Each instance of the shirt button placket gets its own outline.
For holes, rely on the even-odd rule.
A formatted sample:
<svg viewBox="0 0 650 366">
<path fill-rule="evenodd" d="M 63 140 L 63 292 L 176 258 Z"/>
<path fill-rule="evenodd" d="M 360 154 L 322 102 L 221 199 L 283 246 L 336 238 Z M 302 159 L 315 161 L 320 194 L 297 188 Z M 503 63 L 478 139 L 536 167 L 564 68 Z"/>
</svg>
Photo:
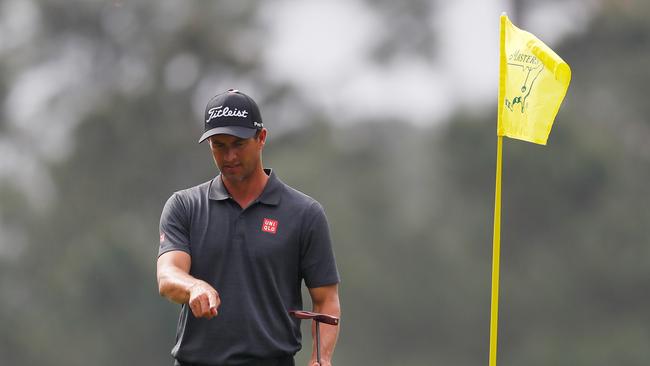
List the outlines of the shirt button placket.
<svg viewBox="0 0 650 366">
<path fill-rule="evenodd" d="M 240 213 L 236 220 L 235 237 L 235 241 L 238 243 L 243 243 L 244 239 L 245 229 L 245 215 L 242 213 Z"/>
</svg>

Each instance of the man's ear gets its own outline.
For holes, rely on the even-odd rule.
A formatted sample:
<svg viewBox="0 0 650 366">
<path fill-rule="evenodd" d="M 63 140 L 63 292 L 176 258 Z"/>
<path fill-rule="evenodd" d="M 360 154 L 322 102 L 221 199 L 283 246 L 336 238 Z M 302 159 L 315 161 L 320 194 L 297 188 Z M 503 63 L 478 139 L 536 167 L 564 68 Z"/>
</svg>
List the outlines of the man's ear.
<svg viewBox="0 0 650 366">
<path fill-rule="evenodd" d="M 258 138 L 261 144 L 261 147 L 264 147 L 266 141 L 267 133 L 267 129 L 263 128 L 260 131 Z"/>
</svg>

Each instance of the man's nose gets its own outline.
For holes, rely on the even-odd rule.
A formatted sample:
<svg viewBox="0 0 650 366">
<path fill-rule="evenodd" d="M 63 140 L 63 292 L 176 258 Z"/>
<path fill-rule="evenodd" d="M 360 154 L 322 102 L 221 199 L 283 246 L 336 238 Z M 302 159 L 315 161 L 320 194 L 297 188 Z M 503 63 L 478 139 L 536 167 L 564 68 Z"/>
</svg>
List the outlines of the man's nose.
<svg viewBox="0 0 650 366">
<path fill-rule="evenodd" d="M 230 162 L 236 160 L 237 156 L 235 149 L 234 149 L 231 148 L 226 150 L 224 155 L 224 159 L 226 162 Z"/>
</svg>

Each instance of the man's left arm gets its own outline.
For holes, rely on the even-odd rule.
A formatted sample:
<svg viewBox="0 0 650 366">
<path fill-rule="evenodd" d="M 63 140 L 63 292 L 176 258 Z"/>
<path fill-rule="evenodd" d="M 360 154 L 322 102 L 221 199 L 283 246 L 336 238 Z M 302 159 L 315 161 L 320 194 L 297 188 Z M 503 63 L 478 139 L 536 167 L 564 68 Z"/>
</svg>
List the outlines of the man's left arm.
<svg viewBox="0 0 650 366">
<path fill-rule="evenodd" d="M 320 347 L 321 355 L 321 365 L 318 365 L 317 359 L 315 326 L 315 322 L 312 322 L 312 338 L 313 340 L 312 355 L 308 366 L 331 366 L 331 362 L 339 331 L 339 326 L 335 326 L 322 323 L 320 325 L 320 335 L 321 343 Z M 338 292 L 338 284 L 312 288 L 308 289 L 312 300 L 313 308 L 313 312 L 326 314 L 340 318 L 341 313 Z"/>
</svg>

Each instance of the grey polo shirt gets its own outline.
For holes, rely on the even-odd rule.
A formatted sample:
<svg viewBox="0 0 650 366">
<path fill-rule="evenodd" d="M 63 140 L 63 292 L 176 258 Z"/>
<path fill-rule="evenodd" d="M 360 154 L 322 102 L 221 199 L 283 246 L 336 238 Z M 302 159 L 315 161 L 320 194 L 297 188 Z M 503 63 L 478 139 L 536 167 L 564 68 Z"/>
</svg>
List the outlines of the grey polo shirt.
<svg viewBox="0 0 650 366">
<path fill-rule="evenodd" d="M 177 329 L 176 342 L 171 355 L 181 361 L 211 365 L 244 365 L 257 358 L 271 358 L 294 354 L 302 348 L 299 321 L 288 316 L 288 309 L 302 309 L 301 280 L 310 288 L 334 284 L 339 282 L 326 216 L 321 205 L 313 199 L 281 182 L 271 170 L 266 170 L 269 179 L 260 197 L 244 210 L 229 196 L 220 176 L 200 185 L 174 193 L 166 203 L 161 216 L 159 255 L 169 251 L 179 250 L 190 254 L 192 261 L 190 274 L 211 284 L 220 293 L 221 303 L 218 316 L 209 320 L 195 318 L 186 304 L 182 306 Z"/>
</svg>

